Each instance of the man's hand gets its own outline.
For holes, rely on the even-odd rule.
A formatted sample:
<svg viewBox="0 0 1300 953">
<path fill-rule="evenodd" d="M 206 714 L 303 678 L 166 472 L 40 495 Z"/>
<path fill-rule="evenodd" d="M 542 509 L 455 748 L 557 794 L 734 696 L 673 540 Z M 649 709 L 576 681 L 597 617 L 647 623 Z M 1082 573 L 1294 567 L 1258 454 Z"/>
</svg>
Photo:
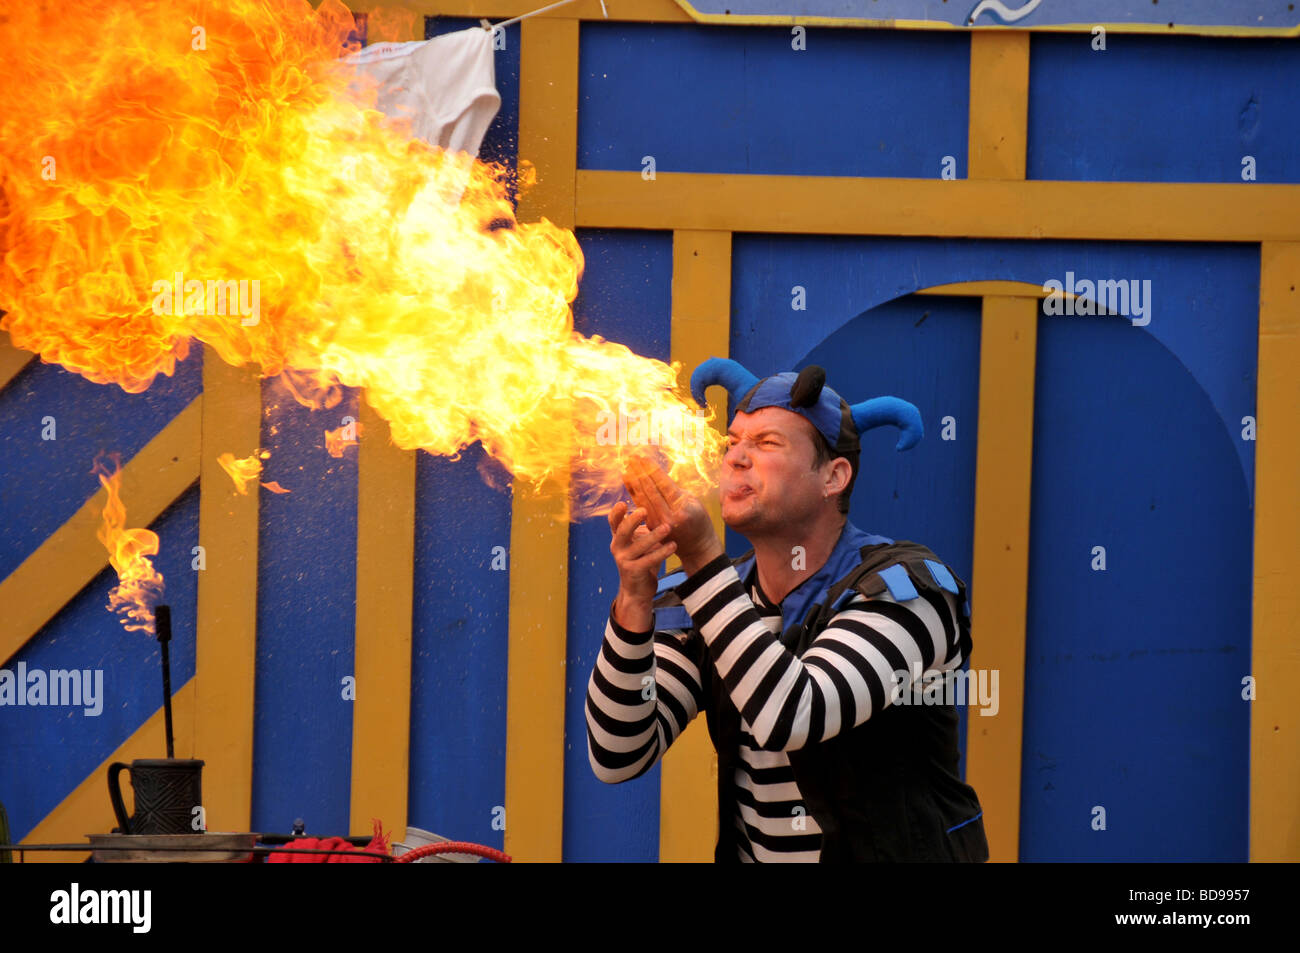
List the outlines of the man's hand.
<svg viewBox="0 0 1300 953">
<path fill-rule="evenodd" d="M 647 524 L 653 532 L 669 528 L 663 538 L 674 543 L 684 570 L 690 575 L 724 552 L 709 515 L 699 500 L 681 490 L 660 467 L 643 458 L 634 456 L 629 460 L 625 473 L 625 485 L 637 506 L 647 511 Z"/>
<path fill-rule="evenodd" d="M 642 525 L 648 513 L 642 507 L 627 513 L 627 504 L 619 502 L 609 515 L 612 537 L 610 549 L 619 571 L 620 587 L 613 609 L 615 621 L 629 631 L 638 633 L 651 630 L 653 625 L 652 605 L 657 591 L 658 569 L 664 560 L 676 550 L 676 544 L 667 540 L 669 527 L 664 524 L 653 530 Z"/>
</svg>

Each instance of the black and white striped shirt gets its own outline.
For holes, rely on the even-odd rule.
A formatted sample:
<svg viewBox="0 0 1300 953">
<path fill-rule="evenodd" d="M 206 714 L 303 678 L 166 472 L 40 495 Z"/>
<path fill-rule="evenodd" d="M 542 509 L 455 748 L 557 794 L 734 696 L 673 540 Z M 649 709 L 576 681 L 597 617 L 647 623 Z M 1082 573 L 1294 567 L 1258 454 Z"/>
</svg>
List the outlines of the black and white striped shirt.
<svg viewBox="0 0 1300 953">
<path fill-rule="evenodd" d="M 586 711 L 590 762 L 597 777 L 610 784 L 630 780 L 649 770 L 706 704 L 695 659 L 705 657 L 691 641 L 703 638 L 709 659 L 741 715 L 740 752 L 734 779 L 741 861 L 817 862 L 820 855 L 821 830 L 804 805 L 786 752 L 829 739 L 860 724 L 889 703 L 897 672 L 907 672 L 906 691 L 915 672 L 951 672 L 962 667 L 956 596 L 944 592 L 946 614 L 925 597 L 898 603 L 886 592 L 872 598 L 855 595 L 798 658 L 779 642 L 782 626 L 781 609 L 764 598 L 753 569 L 748 593 L 727 556 L 720 556 L 676 587 L 695 629 L 631 633 L 609 618 L 602 647 L 588 684 Z"/>
</svg>

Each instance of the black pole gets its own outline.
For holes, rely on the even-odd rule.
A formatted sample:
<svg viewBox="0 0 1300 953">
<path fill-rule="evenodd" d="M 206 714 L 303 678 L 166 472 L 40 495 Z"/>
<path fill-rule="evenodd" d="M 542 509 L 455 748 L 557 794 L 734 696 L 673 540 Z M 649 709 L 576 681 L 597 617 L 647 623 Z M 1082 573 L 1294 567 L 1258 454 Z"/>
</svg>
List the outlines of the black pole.
<svg viewBox="0 0 1300 953">
<path fill-rule="evenodd" d="M 155 610 L 155 625 L 157 637 L 161 648 L 166 744 L 166 757 L 170 759 L 174 758 L 174 753 L 169 648 L 171 637 L 170 609 L 168 605 L 158 605 Z"/>
</svg>

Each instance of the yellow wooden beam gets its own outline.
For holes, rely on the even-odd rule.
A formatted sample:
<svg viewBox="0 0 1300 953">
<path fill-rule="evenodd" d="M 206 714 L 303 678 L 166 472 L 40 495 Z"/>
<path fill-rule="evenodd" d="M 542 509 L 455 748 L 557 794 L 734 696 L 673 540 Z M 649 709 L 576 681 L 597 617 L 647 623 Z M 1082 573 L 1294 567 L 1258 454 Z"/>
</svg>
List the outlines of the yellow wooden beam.
<svg viewBox="0 0 1300 953">
<path fill-rule="evenodd" d="M 27 843 L 66 844 L 84 842 L 87 834 L 106 834 L 117 825 L 108 794 L 106 777 L 109 765 L 115 761 L 130 762 L 135 759 L 158 758 L 165 756 L 165 728 L 162 706 L 115 750 L 23 839 Z M 203 757 L 196 753 L 193 731 L 195 695 L 195 682 L 192 678 L 172 694 L 174 752 L 177 758 Z M 87 853 L 34 852 L 26 855 L 27 862 L 80 862 L 86 860 Z M 204 764 L 203 786 L 206 801 L 208 788 L 215 781 L 210 765 Z M 133 813 L 131 786 L 124 777 L 122 787 L 128 813 Z"/>
<path fill-rule="evenodd" d="M 1010 282 L 997 283 L 1016 286 L 1010 297 L 985 296 L 983 305 L 974 562 L 971 602 L 987 608 L 996 599 L 1009 615 L 973 624 L 975 665 L 1001 670 L 1007 692 L 1001 695 L 1003 722 L 990 726 L 972 710 L 967 721 L 967 777 L 981 799 L 992 860 L 1017 861 L 1020 823 L 1019 797 L 1026 628 L 1024 614 L 1028 573 L 1029 486 L 1032 470 L 1033 393 L 1038 302 L 1033 286 Z M 968 134 L 968 180 L 1024 180 L 1026 164 L 1030 36 L 1023 31 L 971 34 Z M 985 410 L 985 392 L 999 386 L 1004 374 L 1010 374 L 1010 392 L 1029 398 Z M 1024 487 L 1024 497 L 1002 496 L 1007 485 Z M 1006 592 L 1019 591 L 1019 602 L 1001 603 Z M 999 451 L 1008 443 L 1018 448 L 1011 455 Z"/>
<path fill-rule="evenodd" d="M 261 387 L 256 368 L 227 366 L 211 347 L 205 347 L 200 482 L 199 543 L 204 549 L 206 568 L 199 572 L 197 589 L 195 749 L 206 763 L 204 786 L 208 830 L 249 831 L 251 820 L 251 805 L 257 612 L 259 486 L 253 481 L 247 495 L 238 494 L 230 477 L 216 460 L 225 451 L 244 458 L 260 445 Z"/>
<path fill-rule="evenodd" d="M 1257 697 L 1251 704 L 1250 861 L 1300 861 L 1300 691 L 1300 644 L 1295 637 L 1300 610 L 1300 494 L 1300 333 L 1300 243 L 1263 243 L 1261 257 L 1257 406 L 1253 615 L 1251 673 L 1257 681 Z"/>
<path fill-rule="evenodd" d="M 985 297 L 982 314 L 973 569 L 971 588 L 973 650 L 972 666 L 999 672 L 999 712 L 990 718 L 971 711 L 967 731 L 967 781 L 975 788 L 982 805 L 992 861 L 1018 860 L 1021 762 L 1034 392 L 1038 302 L 1031 298 Z"/>
<path fill-rule="evenodd" d="M 575 179 L 577 151 L 578 71 L 578 24 L 571 20 L 552 20 L 537 17 L 521 23 L 519 157 L 533 163 L 537 173 L 537 186 L 520 197 L 518 216 L 521 221 L 534 221 L 544 216 L 557 225 L 571 229 L 575 227 Z"/>
<path fill-rule="evenodd" d="M 508 648 L 505 851 L 520 862 L 558 862 L 562 860 L 565 697 L 566 693 L 568 517 L 566 480 L 558 479 L 547 485 L 543 498 L 525 497 L 517 487 L 512 509 Z"/>
<path fill-rule="evenodd" d="M 678 231 L 673 237 L 671 360 L 682 364 L 680 372 L 682 385 L 687 387 L 692 370 L 709 357 L 728 357 L 730 335 L 731 234 L 727 232 Z M 664 755 L 661 765 L 660 847 L 660 862 L 711 862 L 718 836 L 717 758 L 702 712 Z M 716 388 L 710 402 L 715 414 L 715 428 L 726 431 L 726 396 Z M 724 531 L 718 500 L 712 499 L 706 503 L 720 538 Z"/>
<path fill-rule="evenodd" d="M 512 504 L 506 766 L 506 852 L 519 861 L 557 862 L 562 860 L 563 832 L 564 719 L 566 690 L 568 546 L 568 474 L 553 479 L 541 497 L 517 489 Z M 545 217 L 564 227 L 573 228 L 578 89 L 578 23 L 574 20 L 533 18 L 521 24 L 519 156 L 536 164 L 539 184 L 520 199 L 519 214 L 521 222 Z"/>
<path fill-rule="evenodd" d="M 866 178 L 659 172 L 653 181 L 644 181 L 640 172 L 579 170 L 577 174 L 577 225 L 587 227 L 786 233 L 997 238 L 1204 241 L 1300 240 L 1300 185 L 1185 183 L 1148 183 Z"/>
<path fill-rule="evenodd" d="M 362 432 L 359 448 L 356 573 L 355 674 L 357 692 L 353 710 L 350 828 L 355 835 L 372 833 L 372 818 L 379 819 L 397 842 L 405 838 L 408 808 L 416 465 L 414 453 L 393 446 L 388 424 L 363 401 L 360 413 Z"/>
<path fill-rule="evenodd" d="M 349 827 L 354 836 L 373 833 L 373 819 L 378 819 L 395 843 L 405 839 L 408 820 L 413 603 L 416 455 L 393 446 L 389 424 L 362 397 L 359 413 L 361 437 L 357 449 L 358 472 L 354 672 L 356 691 L 353 708 Z M 383 20 L 386 31 L 402 30 L 401 34 L 379 37 L 372 29 L 368 41 L 424 40 L 424 4 L 388 4 L 370 10 Z"/>
<path fill-rule="evenodd" d="M 887 29 L 987 33 L 1009 32 L 1009 28 L 991 20 L 973 28 L 937 20 L 879 19 L 798 15 L 703 14 L 688 0 L 608 0 L 604 8 L 595 0 L 580 0 L 544 13 L 537 17 L 642 22 L 691 22 L 735 26 L 791 26 L 795 24 L 841 29 Z M 420 15 L 502 19 L 532 12 L 543 0 L 399 0 L 383 4 L 389 8 L 405 9 Z M 1245 37 L 1300 36 L 1300 27 L 1291 28 L 1174 24 L 1171 28 L 1162 22 L 1150 23 L 1103 23 L 1108 33 Z M 1089 22 L 1035 27 L 1031 32 L 1090 34 L 1097 24 Z"/>
<path fill-rule="evenodd" d="M 1025 176 L 1030 42 L 1026 31 L 993 32 L 975 32 L 971 34 L 968 134 L 968 176 L 972 179 L 1023 180 Z"/>
<path fill-rule="evenodd" d="M 0 584 L 0 604 L 6 608 L 0 615 L 0 659 L 10 658 L 96 576 L 108 566 L 108 552 L 97 536 L 108 494 L 102 487 L 70 518 Z M 193 484 L 199 473 L 199 435 L 202 398 L 197 398 L 121 468 L 121 494 L 132 526 L 148 526 Z"/>
<path fill-rule="evenodd" d="M 0 390 L 4 389 L 11 380 L 36 357 L 34 353 L 14 346 L 7 331 L 0 330 Z"/>
</svg>

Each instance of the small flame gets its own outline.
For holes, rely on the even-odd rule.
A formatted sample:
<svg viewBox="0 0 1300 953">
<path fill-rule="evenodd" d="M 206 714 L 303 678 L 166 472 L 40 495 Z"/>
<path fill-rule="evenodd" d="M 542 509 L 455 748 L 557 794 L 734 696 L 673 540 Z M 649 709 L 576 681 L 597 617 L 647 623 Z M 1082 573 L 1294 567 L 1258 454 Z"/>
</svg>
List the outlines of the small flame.
<svg viewBox="0 0 1300 953">
<path fill-rule="evenodd" d="M 103 522 L 96 535 L 108 550 L 110 565 L 118 573 L 119 584 L 110 591 L 108 608 L 118 614 L 125 630 L 155 632 L 153 607 L 162 597 L 164 589 L 163 576 L 155 570 L 149 557 L 159 553 L 160 541 L 156 533 L 144 528 L 126 529 L 126 509 L 120 497 L 120 454 L 108 454 L 113 463 L 113 471 L 109 471 L 102 461 L 102 453 L 95 458 L 92 470 L 108 493 L 103 515 Z"/>
<path fill-rule="evenodd" d="M 242 495 L 247 495 L 247 483 L 259 477 L 262 471 L 262 464 L 258 452 L 245 458 L 235 459 L 232 453 L 228 452 L 220 454 L 217 459 L 220 464 L 230 476 L 235 485 L 236 490 Z"/>
<path fill-rule="evenodd" d="M 346 448 L 357 446 L 363 431 L 361 421 L 356 421 L 332 430 L 324 431 L 327 452 L 334 458 L 343 458 Z"/>
</svg>

